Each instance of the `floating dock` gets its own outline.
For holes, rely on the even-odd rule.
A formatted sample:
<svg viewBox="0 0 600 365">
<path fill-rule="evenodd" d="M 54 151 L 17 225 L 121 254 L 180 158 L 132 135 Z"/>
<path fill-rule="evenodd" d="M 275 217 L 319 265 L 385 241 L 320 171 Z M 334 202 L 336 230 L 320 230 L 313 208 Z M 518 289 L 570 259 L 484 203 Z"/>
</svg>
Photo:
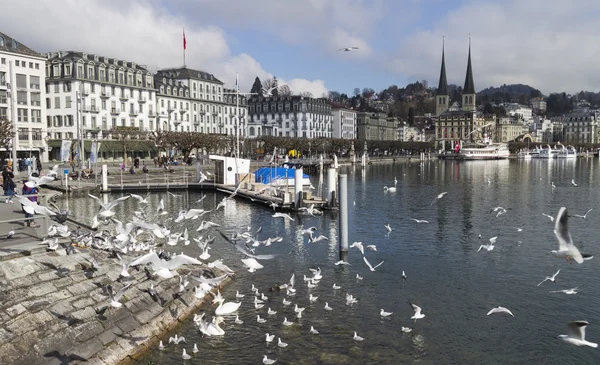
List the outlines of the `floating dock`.
<svg viewBox="0 0 600 365">
<path fill-rule="evenodd" d="M 192 191 L 217 191 L 226 194 L 232 194 L 237 187 L 232 185 L 217 184 L 212 181 L 208 181 L 200 183 L 183 183 L 159 184 L 155 183 L 151 184 L 114 184 L 108 185 L 108 190 L 103 193 L 116 193 L 120 192 L 125 193 L 153 192 L 185 190 Z M 237 191 L 236 197 L 269 207 L 274 203 L 277 205 L 276 209 L 283 211 L 292 211 L 296 210 L 293 197 L 295 196 L 294 187 L 274 187 L 277 192 L 277 196 L 261 192 L 268 185 L 257 183 L 243 183 Z M 318 209 L 330 209 L 328 201 L 319 197 L 314 197 L 310 191 L 303 192 L 302 202 L 302 206 L 309 206 L 314 204 L 314 207 Z"/>
</svg>

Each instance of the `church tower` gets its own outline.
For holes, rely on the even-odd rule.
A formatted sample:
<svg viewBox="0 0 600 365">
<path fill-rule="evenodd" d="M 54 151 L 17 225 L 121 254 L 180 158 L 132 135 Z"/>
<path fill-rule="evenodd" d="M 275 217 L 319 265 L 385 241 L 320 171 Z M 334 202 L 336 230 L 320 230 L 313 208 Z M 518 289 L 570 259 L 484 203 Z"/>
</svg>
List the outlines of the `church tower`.
<svg viewBox="0 0 600 365">
<path fill-rule="evenodd" d="M 445 56 L 444 43 L 443 41 L 441 68 L 439 82 L 437 91 L 436 96 L 436 116 L 439 116 L 443 113 L 448 110 L 449 106 L 449 97 L 447 89 L 447 81 L 445 63 Z"/>
<path fill-rule="evenodd" d="M 472 69 L 471 60 L 471 40 L 469 37 L 469 48 L 467 69 L 465 81 L 464 86 L 462 93 L 462 110 L 467 111 L 476 111 L 476 94 L 474 85 Z"/>
</svg>

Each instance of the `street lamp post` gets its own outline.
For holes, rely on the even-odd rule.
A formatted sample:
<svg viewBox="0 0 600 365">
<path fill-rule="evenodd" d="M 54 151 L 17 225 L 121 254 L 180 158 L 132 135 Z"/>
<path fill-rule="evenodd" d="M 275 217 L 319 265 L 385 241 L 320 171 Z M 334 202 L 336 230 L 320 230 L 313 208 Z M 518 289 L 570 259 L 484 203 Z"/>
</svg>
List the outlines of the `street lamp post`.
<svg viewBox="0 0 600 365">
<path fill-rule="evenodd" d="M 14 134 L 13 136 L 11 149 L 12 155 L 12 167 L 14 172 L 19 171 L 16 167 L 17 157 L 18 129 L 17 131 L 17 118 L 15 110 L 16 95 L 15 88 L 16 90 L 15 82 L 15 78 L 13 74 L 13 61 L 9 61 L 9 74 L 10 83 L 7 85 L 9 92 L 7 96 L 10 98 L 11 122 Z"/>
<path fill-rule="evenodd" d="M 235 93 L 223 93 L 223 95 L 236 95 L 236 155 L 234 156 L 239 157 L 239 145 L 240 143 L 239 138 L 240 132 L 239 128 L 240 120 L 239 122 L 240 117 L 239 102 L 239 95 L 258 95 L 258 93 L 240 93 L 239 90 L 238 73 L 236 73 L 236 88 Z"/>
</svg>

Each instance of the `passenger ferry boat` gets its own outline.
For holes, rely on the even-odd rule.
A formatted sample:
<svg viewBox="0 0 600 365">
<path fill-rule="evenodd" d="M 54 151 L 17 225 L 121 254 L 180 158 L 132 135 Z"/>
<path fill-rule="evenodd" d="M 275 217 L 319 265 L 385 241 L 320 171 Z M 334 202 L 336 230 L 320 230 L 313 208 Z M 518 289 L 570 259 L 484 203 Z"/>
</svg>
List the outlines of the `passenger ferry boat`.
<svg viewBox="0 0 600 365">
<path fill-rule="evenodd" d="M 510 152 L 507 144 L 503 143 L 491 143 L 487 144 L 483 143 L 484 144 L 479 144 L 474 147 L 466 147 L 461 149 L 459 153 L 460 158 L 464 160 L 488 160 L 505 159 L 509 158 Z"/>
<path fill-rule="evenodd" d="M 538 155 L 534 156 L 535 158 L 546 159 L 552 159 L 557 157 L 558 151 L 559 150 L 554 149 L 553 150 L 549 144 L 546 148 L 541 148 L 537 151 L 539 151 Z"/>
<path fill-rule="evenodd" d="M 565 159 L 575 159 L 577 156 L 577 150 L 572 146 L 566 146 L 568 147 L 563 146 L 556 154 L 557 159 L 558 158 Z"/>
<path fill-rule="evenodd" d="M 522 159 L 529 160 L 539 155 L 539 151 L 537 150 L 522 150 L 518 152 L 517 157 L 518 159 Z"/>
</svg>

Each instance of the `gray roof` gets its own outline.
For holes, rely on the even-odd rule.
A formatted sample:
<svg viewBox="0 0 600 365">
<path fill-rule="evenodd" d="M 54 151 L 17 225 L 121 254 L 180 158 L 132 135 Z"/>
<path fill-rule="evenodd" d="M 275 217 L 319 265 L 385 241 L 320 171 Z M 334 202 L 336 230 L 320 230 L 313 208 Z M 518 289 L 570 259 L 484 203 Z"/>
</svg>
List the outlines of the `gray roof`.
<svg viewBox="0 0 600 365">
<path fill-rule="evenodd" d="M 9 36 L 4 33 L 0 32 L 0 51 L 25 55 L 44 58 L 44 55 L 41 54 L 22 44 L 13 38 Z"/>
<path fill-rule="evenodd" d="M 448 95 L 447 86 L 447 81 L 445 63 L 445 54 L 444 49 L 443 47 L 442 54 L 442 59 L 440 75 L 439 83 L 437 91 L 437 95 L 442 96 L 446 96 Z"/>
<path fill-rule="evenodd" d="M 186 67 L 181 68 L 163 69 L 157 71 L 156 76 L 178 79 L 191 79 L 214 83 L 218 84 L 223 85 L 224 83 L 218 79 L 212 74 L 199 70 L 190 69 Z"/>
<path fill-rule="evenodd" d="M 59 51 L 57 52 L 51 52 L 47 54 L 47 59 L 50 61 L 56 61 L 69 60 L 75 62 L 81 61 L 88 62 L 103 63 L 107 65 L 114 65 L 120 67 L 132 68 L 137 71 L 149 72 L 145 65 L 140 65 L 134 62 L 92 54 L 87 53 L 78 51 Z"/>
<path fill-rule="evenodd" d="M 462 94 L 464 95 L 467 94 L 476 94 L 474 84 L 472 69 L 471 60 L 471 47 L 469 42 L 469 48 L 468 59 L 467 70 L 465 80 L 465 82 Z"/>
</svg>

